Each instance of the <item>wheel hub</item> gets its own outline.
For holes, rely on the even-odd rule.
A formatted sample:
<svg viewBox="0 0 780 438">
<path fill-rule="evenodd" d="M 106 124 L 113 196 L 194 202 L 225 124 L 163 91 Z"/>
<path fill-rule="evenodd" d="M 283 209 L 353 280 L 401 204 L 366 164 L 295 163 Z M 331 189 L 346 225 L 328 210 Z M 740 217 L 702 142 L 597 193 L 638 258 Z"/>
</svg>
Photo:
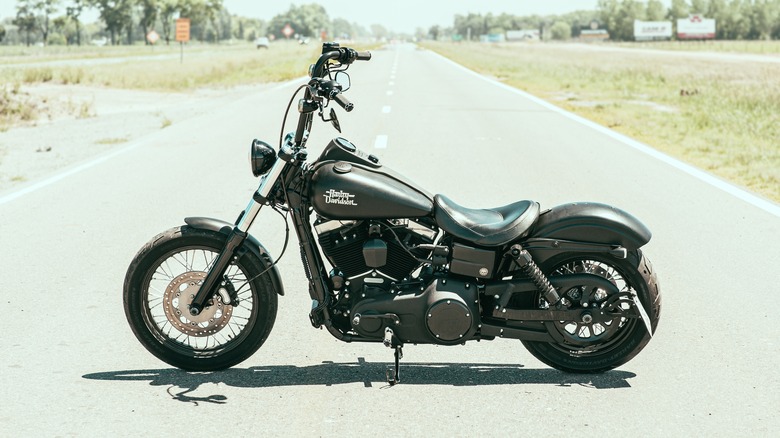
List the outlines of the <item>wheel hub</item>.
<svg viewBox="0 0 780 438">
<path fill-rule="evenodd" d="M 212 335 L 218 332 L 227 325 L 231 318 L 233 307 L 223 303 L 219 297 L 210 300 L 198 315 L 191 315 L 189 308 L 203 281 L 206 276 L 206 272 L 192 271 L 180 275 L 173 279 L 166 288 L 163 298 L 163 307 L 167 319 L 177 330 L 189 336 L 204 337 Z"/>
</svg>

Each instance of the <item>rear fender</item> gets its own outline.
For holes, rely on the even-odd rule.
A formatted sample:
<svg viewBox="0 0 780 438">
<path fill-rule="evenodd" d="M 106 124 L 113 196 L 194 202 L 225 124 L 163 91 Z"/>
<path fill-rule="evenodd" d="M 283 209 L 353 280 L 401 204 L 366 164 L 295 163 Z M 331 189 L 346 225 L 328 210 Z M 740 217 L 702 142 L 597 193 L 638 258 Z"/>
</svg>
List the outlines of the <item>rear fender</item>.
<svg viewBox="0 0 780 438">
<path fill-rule="evenodd" d="M 227 236 L 231 233 L 234 225 L 218 219 L 199 217 L 189 217 L 185 219 L 185 223 L 192 228 L 218 232 Z M 249 234 L 240 247 L 236 250 L 239 258 L 248 252 L 250 252 L 265 264 L 266 268 L 274 261 L 268 252 L 258 240 Z M 284 295 L 283 285 L 278 270 L 275 266 L 268 271 L 274 287 L 280 296 Z"/>
<path fill-rule="evenodd" d="M 604 251 L 596 252 L 610 252 L 609 248 L 624 248 L 629 251 L 633 251 L 648 243 L 652 235 L 649 229 L 636 218 L 630 214 L 617 208 L 603 204 L 595 203 L 573 203 L 557 206 L 541 214 L 528 236 L 529 241 L 535 238 L 586 243 L 604 247 Z M 528 248 L 537 263 L 541 264 L 547 259 L 557 254 L 568 251 L 568 245 L 563 244 L 558 247 L 554 246 L 545 248 Z"/>
</svg>

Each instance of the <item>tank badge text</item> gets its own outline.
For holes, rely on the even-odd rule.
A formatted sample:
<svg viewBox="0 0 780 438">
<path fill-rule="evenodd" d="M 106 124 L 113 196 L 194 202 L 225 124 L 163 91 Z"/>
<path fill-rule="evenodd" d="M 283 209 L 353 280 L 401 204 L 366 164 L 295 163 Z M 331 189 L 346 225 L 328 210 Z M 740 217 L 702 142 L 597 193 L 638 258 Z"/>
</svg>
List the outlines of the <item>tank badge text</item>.
<svg viewBox="0 0 780 438">
<path fill-rule="evenodd" d="M 357 206 L 357 205 L 354 199 L 355 195 L 343 191 L 331 189 L 324 194 L 326 204 L 333 204 L 346 205 Z"/>
</svg>

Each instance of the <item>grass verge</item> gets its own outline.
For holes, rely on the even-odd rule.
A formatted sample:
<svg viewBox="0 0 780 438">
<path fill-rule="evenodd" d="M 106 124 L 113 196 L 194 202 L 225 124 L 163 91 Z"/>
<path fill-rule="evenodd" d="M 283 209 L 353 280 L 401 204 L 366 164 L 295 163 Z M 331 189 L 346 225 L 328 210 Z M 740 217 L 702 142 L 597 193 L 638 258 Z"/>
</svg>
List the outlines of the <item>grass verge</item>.
<svg viewBox="0 0 780 438">
<path fill-rule="evenodd" d="M 559 46 L 552 44 L 507 44 L 503 45 L 426 43 L 426 47 L 474 70 L 531 93 L 567 110 L 604 125 L 774 200 L 780 201 L 780 83 L 780 63 L 740 63 L 705 59 L 685 60 L 641 53 L 615 53 L 577 50 L 576 46 Z"/>
</svg>

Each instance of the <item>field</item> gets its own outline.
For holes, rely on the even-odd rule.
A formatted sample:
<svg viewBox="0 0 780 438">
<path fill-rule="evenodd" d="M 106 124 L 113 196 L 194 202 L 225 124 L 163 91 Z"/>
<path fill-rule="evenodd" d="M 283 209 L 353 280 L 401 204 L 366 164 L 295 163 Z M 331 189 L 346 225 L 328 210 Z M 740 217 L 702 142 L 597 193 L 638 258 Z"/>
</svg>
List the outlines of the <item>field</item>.
<svg viewBox="0 0 780 438">
<path fill-rule="evenodd" d="M 529 92 L 577 114 L 618 131 L 776 201 L 780 199 L 780 63 L 747 61 L 739 62 L 729 59 L 671 56 L 644 50 L 584 50 L 576 45 L 536 44 L 506 44 L 502 45 L 427 43 L 426 47 L 484 74 Z"/>
<path fill-rule="evenodd" d="M 235 45 L 197 45 L 185 47 L 182 61 L 179 45 L 152 47 L 136 46 L 123 48 L 55 48 L 52 53 L 38 51 L 44 48 L 37 48 L 25 53 L 20 53 L 7 49 L 7 56 L 0 57 L 0 67 L 5 67 L 3 74 L 4 82 L 27 84 L 45 82 L 96 85 L 111 87 L 163 91 L 182 91 L 205 86 L 226 86 L 281 81 L 304 75 L 301 59 L 312 59 L 319 48 L 312 45 L 303 46 L 293 43 L 276 43 L 269 49 L 256 49 L 250 44 L 243 43 Z"/>
</svg>

